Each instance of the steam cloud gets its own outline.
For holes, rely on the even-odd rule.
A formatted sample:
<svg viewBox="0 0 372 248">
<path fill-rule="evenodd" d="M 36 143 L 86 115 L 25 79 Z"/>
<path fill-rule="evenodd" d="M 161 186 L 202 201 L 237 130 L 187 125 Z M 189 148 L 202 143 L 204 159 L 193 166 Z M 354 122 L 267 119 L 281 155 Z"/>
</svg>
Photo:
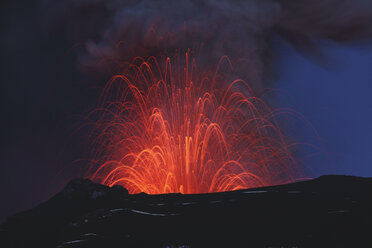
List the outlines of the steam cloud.
<svg viewBox="0 0 372 248">
<path fill-rule="evenodd" d="M 201 64 L 214 63 L 223 55 L 227 55 L 234 61 L 241 59 L 248 61 L 244 71 L 255 83 L 260 88 L 272 71 L 270 61 L 271 52 L 270 41 L 272 34 L 277 33 L 286 39 L 298 49 L 314 53 L 317 49 L 313 39 L 328 39 L 339 42 L 357 41 L 371 38 L 372 31 L 372 2 L 367 0 L 224 0 L 176 0 L 65 0 L 63 1 L 44 1 L 42 6 L 50 16 L 46 16 L 50 30 L 63 30 L 67 39 L 74 43 L 84 44 L 79 51 L 78 60 L 78 65 L 85 70 L 94 71 L 102 70 L 103 65 L 114 65 L 121 62 L 130 61 L 136 56 L 169 55 L 177 51 L 183 52 L 189 48 L 200 54 Z"/>
</svg>

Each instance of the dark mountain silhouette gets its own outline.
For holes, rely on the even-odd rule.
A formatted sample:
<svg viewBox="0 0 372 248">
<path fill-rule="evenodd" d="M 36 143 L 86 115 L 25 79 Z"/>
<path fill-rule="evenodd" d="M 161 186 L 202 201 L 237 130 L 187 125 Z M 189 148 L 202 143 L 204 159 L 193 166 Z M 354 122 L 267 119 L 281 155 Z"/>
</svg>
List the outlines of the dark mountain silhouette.
<svg viewBox="0 0 372 248">
<path fill-rule="evenodd" d="M 94 183 L 87 179 L 74 179 L 59 193 L 46 202 L 30 210 L 16 214 L 8 218 L 0 227 L 0 247 L 64 247 L 68 248 L 97 247 L 306 247 L 372 247 L 372 178 L 364 178 L 349 176 L 323 176 L 316 179 L 283 185 L 221 193 L 188 195 L 176 194 L 152 195 L 143 194 L 129 195 L 127 190 L 119 186 L 109 187 Z"/>
</svg>

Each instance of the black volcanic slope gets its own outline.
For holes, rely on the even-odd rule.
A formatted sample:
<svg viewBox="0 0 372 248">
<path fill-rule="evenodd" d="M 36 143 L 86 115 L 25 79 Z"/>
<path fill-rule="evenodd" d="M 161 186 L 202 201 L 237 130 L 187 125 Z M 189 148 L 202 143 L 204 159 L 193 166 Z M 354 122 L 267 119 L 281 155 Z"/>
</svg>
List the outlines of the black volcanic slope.
<svg viewBox="0 0 372 248">
<path fill-rule="evenodd" d="M 350 247 L 360 248 L 372 246 L 372 178 L 362 178 L 347 176 L 323 176 L 313 180 L 278 186 L 230 192 L 193 195 L 170 194 L 164 195 L 149 195 L 143 194 L 129 195 L 124 188 L 117 186 L 111 188 L 94 183 L 86 179 L 73 180 L 59 193 L 48 201 L 30 210 L 12 216 L 0 226 L 0 247 L 64 247 L 68 248 L 93 247 L 252 247 Z"/>
</svg>

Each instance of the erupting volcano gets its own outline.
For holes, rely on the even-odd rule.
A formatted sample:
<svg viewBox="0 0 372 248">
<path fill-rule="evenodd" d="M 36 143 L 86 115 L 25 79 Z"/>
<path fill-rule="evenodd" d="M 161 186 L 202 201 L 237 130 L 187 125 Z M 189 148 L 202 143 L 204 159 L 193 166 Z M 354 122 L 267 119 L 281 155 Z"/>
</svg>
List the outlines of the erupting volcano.
<svg viewBox="0 0 372 248">
<path fill-rule="evenodd" d="M 183 59 L 178 55 L 176 64 L 172 64 L 170 57 L 161 64 L 154 56 L 146 60 L 138 58 L 131 64 L 127 65 L 122 73 L 113 77 L 105 87 L 102 99 L 102 106 L 94 111 L 99 117 L 95 124 L 99 133 L 95 139 L 97 162 L 99 166 L 91 176 L 92 179 L 106 185 L 122 185 L 132 193 L 143 192 L 153 194 L 181 192 L 188 194 L 217 192 L 286 183 L 296 179 L 297 167 L 290 150 L 291 144 L 287 143 L 276 123 L 275 112 L 266 104 L 254 95 L 253 91 L 245 81 L 238 79 L 228 82 L 231 73 L 222 72 L 222 64 L 231 65 L 228 58 L 221 59 L 215 71 L 199 71 L 194 58 L 190 60 L 188 52 Z"/>
</svg>

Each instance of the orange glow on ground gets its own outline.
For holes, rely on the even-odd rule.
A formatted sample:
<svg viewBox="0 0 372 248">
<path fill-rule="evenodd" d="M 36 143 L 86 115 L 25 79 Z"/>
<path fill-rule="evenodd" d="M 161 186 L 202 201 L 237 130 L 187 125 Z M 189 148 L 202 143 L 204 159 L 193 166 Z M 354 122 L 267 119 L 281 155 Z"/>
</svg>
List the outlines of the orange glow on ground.
<svg viewBox="0 0 372 248">
<path fill-rule="evenodd" d="M 132 193 L 144 192 L 154 194 L 179 192 L 184 193 L 205 193 L 227 191 L 292 182 L 296 179 L 297 167 L 290 150 L 291 144 L 287 143 L 275 120 L 275 112 L 254 94 L 247 83 L 241 80 L 228 81 L 229 73 L 222 73 L 220 67 L 222 63 L 229 64 L 228 58 L 221 59 L 215 71 L 199 72 L 195 60 L 186 55 L 184 59 L 179 58 L 175 64 L 168 58 L 161 64 L 154 58 L 144 61 L 138 57 L 134 64 L 126 66 L 122 74 L 114 76 L 105 87 L 102 99 L 102 106 L 93 112 L 100 115 L 95 122 L 98 133 L 95 139 L 97 164 L 90 176 L 94 181 L 109 185 L 122 185 Z"/>
</svg>

